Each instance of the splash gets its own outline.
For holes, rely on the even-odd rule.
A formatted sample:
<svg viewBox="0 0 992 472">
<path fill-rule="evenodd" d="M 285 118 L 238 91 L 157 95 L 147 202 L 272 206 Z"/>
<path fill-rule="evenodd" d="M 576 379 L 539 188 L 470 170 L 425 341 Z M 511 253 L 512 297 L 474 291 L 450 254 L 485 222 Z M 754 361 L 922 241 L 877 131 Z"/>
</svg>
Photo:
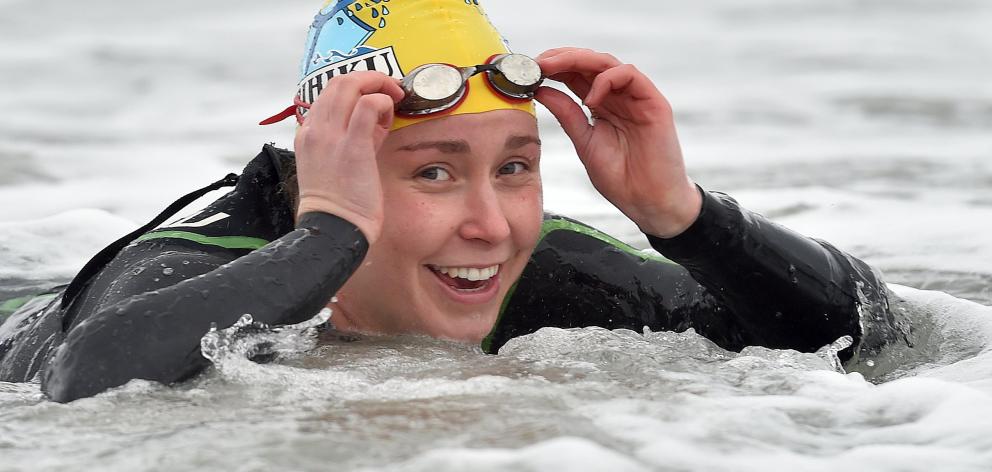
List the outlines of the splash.
<svg viewBox="0 0 992 472">
<path fill-rule="evenodd" d="M 853 338 L 850 336 L 843 336 L 832 343 L 821 348 L 814 353 L 816 355 L 827 362 L 836 372 L 843 374 L 847 373 L 839 356 L 839 352 L 850 347 L 853 343 Z"/>
<path fill-rule="evenodd" d="M 216 324 L 201 339 L 201 349 L 202 355 L 221 368 L 228 359 L 249 359 L 262 361 L 269 360 L 277 355 L 292 355 L 308 351 L 316 345 L 316 328 L 331 319 L 332 312 L 329 308 L 325 308 L 312 318 L 299 324 L 272 327 L 264 323 L 255 322 L 251 314 L 245 314 L 233 325 L 224 329 L 217 329 Z"/>
</svg>

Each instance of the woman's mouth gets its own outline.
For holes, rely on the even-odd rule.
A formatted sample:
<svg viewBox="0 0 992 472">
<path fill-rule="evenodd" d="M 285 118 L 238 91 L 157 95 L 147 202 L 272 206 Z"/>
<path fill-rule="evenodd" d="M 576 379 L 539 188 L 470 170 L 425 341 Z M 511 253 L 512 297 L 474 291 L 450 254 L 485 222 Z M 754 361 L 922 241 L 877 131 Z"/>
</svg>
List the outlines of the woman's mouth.
<svg viewBox="0 0 992 472">
<path fill-rule="evenodd" d="M 480 268 L 476 267 L 446 267 L 431 265 L 427 266 L 430 270 L 447 290 L 448 294 L 457 301 L 465 303 L 483 303 L 490 300 L 495 294 L 498 288 L 499 273 L 501 265 L 497 264 L 492 266 Z"/>
</svg>

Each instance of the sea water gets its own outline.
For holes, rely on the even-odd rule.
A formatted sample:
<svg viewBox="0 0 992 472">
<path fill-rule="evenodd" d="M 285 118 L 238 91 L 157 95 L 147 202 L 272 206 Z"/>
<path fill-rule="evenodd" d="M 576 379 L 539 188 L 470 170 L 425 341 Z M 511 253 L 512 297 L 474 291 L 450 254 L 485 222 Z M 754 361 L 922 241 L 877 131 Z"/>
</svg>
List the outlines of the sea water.
<svg viewBox="0 0 992 472">
<path fill-rule="evenodd" d="M 194 381 L 172 388 L 142 381 L 64 406 L 43 400 L 37 385 L 0 383 L 0 470 L 10 470 L 738 470 L 991 470 L 992 466 L 992 91 L 992 4 L 982 1 L 853 0 L 647 1 L 620 2 L 491 0 L 482 4 L 516 51 L 531 54 L 565 44 L 607 51 L 647 72 L 672 103 L 689 172 L 704 188 L 730 193 L 745 206 L 807 235 L 824 239 L 880 268 L 925 340 L 917 349 L 877 360 L 887 373 L 876 378 L 836 370 L 830 350 L 810 354 L 754 348 L 728 353 L 694 333 L 548 329 L 509 342 L 497 356 L 484 356 L 476 347 L 416 337 L 351 337 L 306 329 L 225 338 L 224 326 L 213 333 L 215 366 Z M 96 250 L 149 219 L 177 196 L 239 169 L 267 142 L 291 147 L 293 125 L 254 126 L 292 101 L 307 24 L 321 2 L 242 0 L 149 2 L 0 0 L 0 298 L 22 295 L 68 279 Z M 554 119 L 541 110 L 546 207 L 585 220 L 640 247 L 646 244 L 633 225 L 595 193 Z M 277 350 L 277 361 L 261 365 L 246 359 L 260 348 Z"/>
</svg>

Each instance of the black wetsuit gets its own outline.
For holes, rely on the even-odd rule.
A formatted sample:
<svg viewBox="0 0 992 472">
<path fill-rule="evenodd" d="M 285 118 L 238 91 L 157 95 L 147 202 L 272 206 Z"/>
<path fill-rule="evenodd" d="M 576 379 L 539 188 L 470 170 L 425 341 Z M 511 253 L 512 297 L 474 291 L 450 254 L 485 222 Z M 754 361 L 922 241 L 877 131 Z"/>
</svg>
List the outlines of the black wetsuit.
<svg viewBox="0 0 992 472">
<path fill-rule="evenodd" d="M 240 176 L 233 190 L 193 217 L 156 229 L 144 228 L 96 256 L 67 288 L 29 302 L 0 325 L 0 381 L 30 381 L 40 374 L 43 392 L 58 402 L 92 395 L 136 378 L 172 383 L 192 377 L 209 364 L 200 354 L 200 339 L 214 323 L 221 328 L 234 324 L 242 314 L 251 313 L 256 321 L 272 325 L 298 323 L 314 316 L 358 267 L 369 246 L 355 225 L 327 213 L 308 213 L 295 226 L 290 203 L 282 187 L 284 173 L 294 165 L 293 154 L 267 145 Z M 869 266 L 826 243 L 806 238 L 739 207 L 727 196 L 703 191 L 703 209 L 697 221 L 680 236 L 668 240 L 647 236 L 652 246 L 665 257 L 641 252 L 577 221 L 546 214 L 541 239 L 518 282 L 509 291 L 493 331 L 482 343 L 483 352 L 494 353 L 509 339 L 547 327 L 600 327 L 683 331 L 691 327 L 724 348 L 735 350 L 751 345 L 812 351 L 850 334 L 855 344 L 840 354 L 845 360 L 868 355 L 893 342 L 905 342 L 905 330 L 889 311 L 886 286 Z"/>
</svg>

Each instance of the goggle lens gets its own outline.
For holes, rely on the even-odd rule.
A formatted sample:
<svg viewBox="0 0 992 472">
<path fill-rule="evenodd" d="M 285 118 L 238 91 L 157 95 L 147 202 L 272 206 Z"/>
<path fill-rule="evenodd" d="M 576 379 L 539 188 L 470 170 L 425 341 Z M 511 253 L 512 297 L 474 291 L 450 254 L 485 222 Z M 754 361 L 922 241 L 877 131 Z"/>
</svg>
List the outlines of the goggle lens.
<svg viewBox="0 0 992 472">
<path fill-rule="evenodd" d="M 460 71 L 453 67 L 445 65 L 435 64 L 426 67 L 413 76 L 411 87 L 414 92 L 422 99 L 432 101 L 441 100 L 445 100 L 457 95 L 464 84 L 464 80 Z"/>
<path fill-rule="evenodd" d="M 537 62 L 526 56 L 518 54 L 508 54 L 501 56 L 497 56 L 492 64 L 496 67 L 496 71 L 490 70 L 486 71 L 488 79 L 499 91 L 514 98 L 523 99 L 531 99 L 543 80 L 541 69 Z"/>
</svg>

